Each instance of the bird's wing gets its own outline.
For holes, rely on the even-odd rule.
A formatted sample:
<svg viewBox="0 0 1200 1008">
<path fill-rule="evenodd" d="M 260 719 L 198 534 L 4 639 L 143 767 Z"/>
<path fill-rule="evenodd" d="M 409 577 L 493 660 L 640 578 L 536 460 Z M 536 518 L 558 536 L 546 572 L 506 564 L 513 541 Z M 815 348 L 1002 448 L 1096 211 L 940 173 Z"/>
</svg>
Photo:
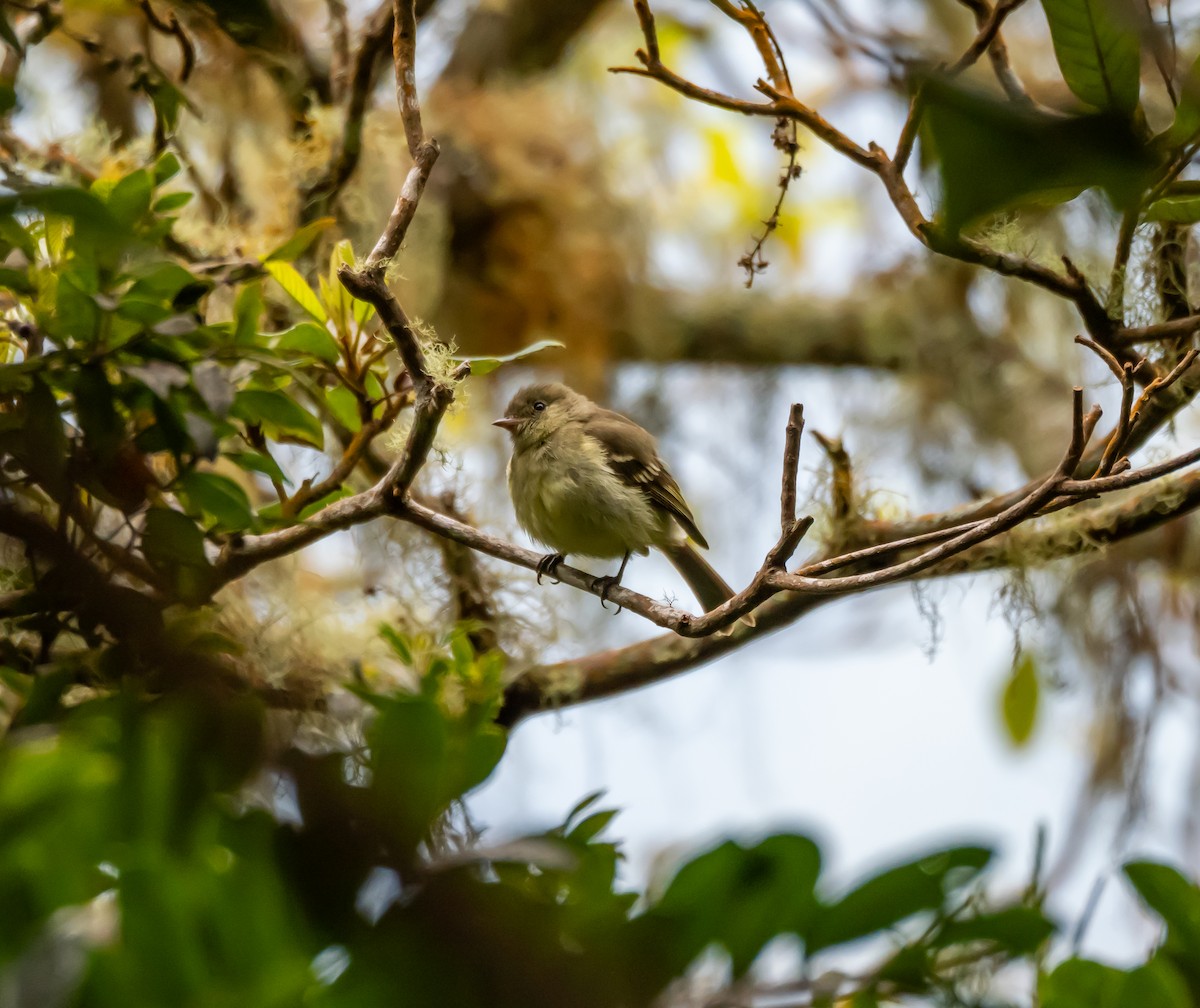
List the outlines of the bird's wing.
<svg viewBox="0 0 1200 1008">
<path fill-rule="evenodd" d="M 605 450 L 609 467 L 629 485 L 638 487 L 655 503 L 670 513 L 693 541 L 707 550 L 708 543 L 700 531 L 677 483 L 660 458 L 654 438 L 636 423 L 613 411 L 599 409 L 586 421 L 585 432 L 599 442 Z"/>
</svg>

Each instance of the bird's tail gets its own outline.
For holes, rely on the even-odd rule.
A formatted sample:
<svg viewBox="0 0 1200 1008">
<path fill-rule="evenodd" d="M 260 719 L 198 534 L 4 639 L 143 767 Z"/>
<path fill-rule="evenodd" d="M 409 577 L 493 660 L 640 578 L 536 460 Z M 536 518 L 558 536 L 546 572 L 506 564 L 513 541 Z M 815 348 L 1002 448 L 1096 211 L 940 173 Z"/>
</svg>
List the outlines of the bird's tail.
<svg viewBox="0 0 1200 1008">
<path fill-rule="evenodd" d="M 695 548 L 689 540 L 665 543 L 659 548 L 688 584 L 704 610 L 709 612 L 734 596 L 733 590 Z M 749 626 L 755 626 L 753 616 L 747 613 L 741 620 Z"/>
</svg>

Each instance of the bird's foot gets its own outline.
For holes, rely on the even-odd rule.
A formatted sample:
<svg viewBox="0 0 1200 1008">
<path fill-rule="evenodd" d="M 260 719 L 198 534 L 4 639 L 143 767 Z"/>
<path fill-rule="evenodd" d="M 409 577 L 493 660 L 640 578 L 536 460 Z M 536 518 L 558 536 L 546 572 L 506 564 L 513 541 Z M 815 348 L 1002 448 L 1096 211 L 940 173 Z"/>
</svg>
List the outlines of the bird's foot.
<svg viewBox="0 0 1200 1008">
<path fill-rule="evenodd" d="M 607 606 L 608 596 L 611 589 L 619 585 L 619 576 L 604 575 L 594 578 L 592 584 L 592 590 L 600 588 L 600 596 L 602 607 L 607 611 Z M 623 607 L 618 604 L 613 612 L 613 615 L 620 613 Z"/>
<path fill-rule="evenodd" d="M 565 555 L 560 553 L 554 553 L 543 556 L 537 565 L 537 583 L 541 585 L 543 576 L 551 577 L 551 583 L 556 584 L 560 583 L 556 575 L 556 571 L 558 566 L 565 561 Z"/>
</svg>

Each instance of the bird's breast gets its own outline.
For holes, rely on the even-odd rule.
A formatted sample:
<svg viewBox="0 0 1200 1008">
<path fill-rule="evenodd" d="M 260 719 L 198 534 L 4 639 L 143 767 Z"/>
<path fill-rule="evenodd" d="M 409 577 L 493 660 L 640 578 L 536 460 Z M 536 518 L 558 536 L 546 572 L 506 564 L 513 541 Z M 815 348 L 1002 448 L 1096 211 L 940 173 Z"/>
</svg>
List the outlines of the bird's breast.
<svg viewBox="0 0 1200 1008">
<path fill-rule="evenodd" d="M 608 466 L 603 450 L 584 439 L 576 445 L 555 445 L 551 443 L 515 453 L 509 462 L 509 484 L 518 521 L 531 535 L 557 552 L 603 558 L 619 557 L 628 552 L 640 552 L 662 537 L 663 522 L 640 489 L 626 485 Z"/>
</svg>

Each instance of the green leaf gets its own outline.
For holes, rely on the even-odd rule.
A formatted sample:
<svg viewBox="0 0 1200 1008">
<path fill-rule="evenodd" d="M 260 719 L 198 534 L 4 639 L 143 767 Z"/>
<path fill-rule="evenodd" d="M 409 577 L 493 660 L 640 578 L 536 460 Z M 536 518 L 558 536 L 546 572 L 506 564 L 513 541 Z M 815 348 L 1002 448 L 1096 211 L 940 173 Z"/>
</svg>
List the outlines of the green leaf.
<svg viewBox="0 0 1200 1008">
<path fill-rule="evenodd" d="M 177 263 L 166 261 L 159 261 L 135 272 L 136 279 L 126 296 L 160 301 L 168 305 L 185 289 L 201 282 L 189 271 Z M 211 282 L 203 282 L 206 290 L 211 287 Z"/>
<path fill-rule="evenodd" d="M 1168 222 L 1188 225 L 1200 222 L 1200 196 L 1167 198 L 1156 201 L 1149 207 L 1143 219 L 1148 222 Z"/>
<path fill-rule="evenodd" d="M 1117 1004 L 1122 1008 L 1195 1008 L 1195 1003 L 1190 995 L 1187 984 L 1176 968 L 1159 954 L 1146 964 L 1130 971 L 1123 982 Z"/>
<path fill-rule="evenodd" d="M 379 623 L 378 632 L 404 664 L 411 667 L 413 663 L 413 657 L 411 645 L 407 637 L 402 634 L 389 624 L 385 623 Z"/>
<path fill-rule="evenodd" d="M 262 473 L 272 480 L 283 485 L 290 485 L 290 481 L 277 463 L 270 455 L 255 451 L 244 452 L 225 452 L 223 456 L 243 470 Z"/>
<path fill-rule="evenodd" d="M 454 356 L 453 360 L 470 364 L 472 376 L 482 376 L 490 373 L 505 364 L 515 362 L 547 349 L 556 348 L 562 348 L 566 345 L 556 340 L 543 339 L 504 356 Z"/>
<path fill-rule="evenodd" d="M 240 346 L 248 346 L 257 342 L 259 323 L 264 310 L 261 282 L 255 281 L 242 286 L 235 300 L 233 341 Z"/>
<path fill-rule="evenodd" d="M 176 175 L 181 169 L 181 164 L 177 156 L 172 151 L 167 151 L 160 156 L 155 164 L 153 171 L 154 183 L 156 187 L 162 185 Z"/>
<path fill-rule="evenodd" d="M 1174 950 L 1193 957 L 1193 961 L 1200 962 L 1200 888 L 1176 869 L 1167 865 L 1146 861 L 1133 861 L 1122 866 L 1124 873 L 1143 901 L 1163 919 L 1168 928 L 1168 944 Z"/>
<path fill-rule="evenodd" d="M 205 555 L 203 534 L 191 519 L 182 513 L 168 508 L 151 508 L 146 515 L 142 547 L 148 562 L 157 567 L 169 567 L 173 565 L 186 565 L 207 568 L 208 562 Z"/>
<path fill-rule="evenodd" d="M 1019 748 L 1024 746 L 1029 742 L 1036 724 L 1040 693 L 1040 686 L 1035 659 L 1030 652 L 1022 652 L 1017 656 L 1003 691 L 1002 700 L 1003 721 L 1009 738 L 1013 745 Z"/>
<path fill-rule="evenodd" d="M 1055 933 L 1056 927 L 1039 909 L 1029 906 L 1015 906 L 1001 910 L 949 921 L 937 934 L 936 942 L 939 947 L 983 941 L 993 943 L 1016 957 L 1032 955 Z"/>
<path fill-rule="evenodd" d="M 1172 126 L 1158 139 L 1170 148 L 1177 148 L 1193 140 L 1200 131 L 1200 57 L 1197 58 L 1179 85 L 1179 99 Z"/>
<path fill-rule="evenodd" d="M 142 544 L 143 555 L 152 568 L 169 578 L 176 593 L 185 601 L 197 604 L 207 599 L 211 569 L 205 554 L 203 534 L 194 521 L 180 512 L 166 508 L 152 508 L 146 512 Z"/>
<path fill-rule="evenodd" d="M 17 294 L 33 294 L 33 288 L 27 270 L 4 267 L 0 267 L 0 289 L 4 289 Z"/>
<path fill-rule="evenodd" d="M 987 848 L 967 846 L 948 849 L 890 869 L 866 881 L 826 908 L 817 917 L 806 946 L 809 952 L 852 941 L 891 927 L 917 913 L 938 910 L 943 906 L 948 891 L 964 884 L 979 873 L 991 859 L 992 853 Z"/>
<path fill-rule="evenodd" d="M 1072 199 L 1088 188 L 1102 188 L 1118 211 L 1137 204 L 1158 161 L 1151 151 L 1135 134 L 1128 122 L 1111 114 L 1064 117 L 1013 107 L 1010 103 L 930 77 L 923 86 L 927 112 L 923 119 L 924 154 L 935 160 L 942 184 L 941 219 L 947 231 L 954 235 L 965 226 L 1000 211 L 1039 205 L 1053 205 Z"/>
<path fill-rule="evenodd" d="M 244 531 L 254 527 L 257 521 L 246 492 L 233 480 L 215 473 L 192 470 L 182 475 L 177 482 L 177 486 L 186 499 L 192 510 L 199 511 L 215 520 L 215 527 L 223 531 Z"/>
<path fill-rule="evenodd" d="M 156 214 L 166 214 L 181 208 L 189 203 L 193 198 L 194 194 L 189 192 L 176 192 L 166 194 L 155 201 L 152 208 Z"/>
<path fill-rule="evenodd" d="M 327 329 L 313 322 L 302 322 L 278 336 L 275 349 L 280 353 L 299 353 L 311 356 L 330 364 L 335 364 L 340 358 L 340 352 L 337 343 Z"/>
<path fill-rule="evenodd" d="M 344 386 L 338 385 L 328 390 L 326 394 L 326 404 L 336 420 L 352 433 L 356 433 L 361 427 L 361 422 L 358 405 L 358 401 L 354 393 Z"/>
<path fill-rule="evenodd" d="M 139 223 L 149 210 L 153 191 L 154 179 L 149 171 L 142 169 L 133 172 L 121 179 L 109 193 L 106 202 L 109 210 L 117 220 L 128 228 Z"/>
<path fill-rule="evenodd" d="M 70 444 L 63 428 L 59 405 L 53 393 L 39 374 L 32 374 L 32 389 L 24 398 L 22 406 L 23 419 L 22 428 L 11 445 L 11 451 L 27 471 L 53 495 L 58 496 L 64 492 L 66 472 Z"/>
<path fill-rule="evenodd" d="M 0 213 L 10 214 L 19 209 L 31 209 L 70 218 L 76 222 L 77 227 L 82 227 L 91 232 L 117 236 L 125 232 L 104 201 L 92 193 L 76 186 L 62 185 L 52 185 L 22 189 L 13 194 L 0 197 Z"/>
<path fill-rule="evenodd" d="M 276 441 L 282 436 L 292 438 L 317 448 L 323 448 L 324 434 L 320 421 L 284 392 L 279 390 L 241 390 L 237 394 L 229 411 L 231 415 L 251 424 L 262 425 Z"/>
<path fill-rule="evenodd" d="M 1129 114 L 1138 106 L 1141 49 L 1137 15 L 1130 0 L 1041 0 L 1048 21 L 1056 57 L 1065 81 L 1077 97 L 1098 109 Z"/>
<path fill-rule="evenodd" d="M 288 519 L 287 524 L 293 524 L 303 521 L 330 504 L 353 495 L 353 490 L 347 486 L 342 486 L 325 496 L 307 505 L 296 515 Z M 277 524 L 283 520 L 282 507 L 278 501 L 259 509 L 258 517 Z"/>
<path fill-rule="evenodd" d="M 124 424 L 116 410 L 113 399 L 113 391 L 100 364 L 85 364 L 80 370 L 74 390 L 74 399 L 76 415 L 84 434 L 84 443 L 100 465 L 105 466 L 113 459 L 124 437 Z"/>
<path fill-rule="evenodd" d="M 264 258 L 263 263 L 280 262 L 289 263 L 301 256 L 318 237 L 336 223 L 335 217 L 324 217 L 313 221 L 302 227 L 289 239 L 277 247 Z"/>
<path fill-rule="evenodd" d="M 596 837 L 605 830 L 618 813 L 615 808 L 594 813 L 583 820 L 566 834 L 567 838 L 582 843 L 589 843 Z"/>
<path fill-rule="evenodd" d="M 1050 973 L 1041 977 L 1038 986 L 1038 1008 L 1117 1008 L 1120 991 L 1126 975 L 1116 968 L 1080 959 L 1069 959 L 1058 966 Z"/>
<path fill-rule="evenodd" d="M 450 800 L 458 796 L 445 793 L 449 732 L 446 719 L 433 701 L 414 696 L 375 700 L 379 712 L 368 732 L 374 775 L 373 790 L 380 795 L 379 811 L 402 849 L 412 851 Z"/>
<path fill-rule="evenodd" d="M 599 789 L 588 794 L 575 805 L 568 814 L 561 829 L 564 834 L 570 830 L 574 821 L 579 816 L 602 798 L 605 793 L 605 789 Z"/>
<path fill-rule="evenodd" d="M 729 952 L 736 977 L 744 974 L 767 943 L 780 934 L 804 934 L 810 930 L 818 905 L 814 891 L 820 868 L 820 851 L 810 839 L 799 835 L 781 834 L 769 837 L 750 849 L 729 840 L 682 866 L 648 917 L 672 921 L 677 937 L 673 947 L 662 951 L 673 958 L 673 970 L 679 973 L 710 944 L 719 943 Z"/>
</svg>

